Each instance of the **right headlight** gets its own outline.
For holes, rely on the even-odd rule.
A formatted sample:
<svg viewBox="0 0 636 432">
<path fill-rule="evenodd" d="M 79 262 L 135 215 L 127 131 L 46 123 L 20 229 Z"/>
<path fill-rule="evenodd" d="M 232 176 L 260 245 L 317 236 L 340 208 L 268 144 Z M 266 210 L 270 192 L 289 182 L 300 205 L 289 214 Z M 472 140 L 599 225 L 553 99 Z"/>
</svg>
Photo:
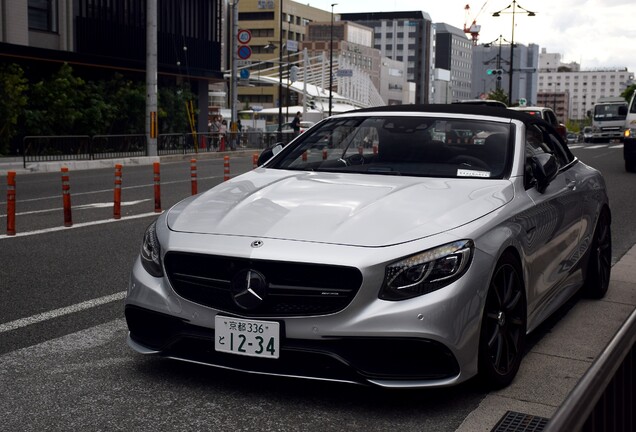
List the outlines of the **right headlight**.
<svg viewBox="0 0 636 432">
<path fill-rule="evenodd" d="M 147 272 L 153 276 L 158 278 L 163 276 L 161 260 L 161 249 L 156 232 L 156 228 L 157 220 L 150 224 L 146 230 L 144 235 L 140 253 L 141 261 L 142 265 Z"/>
<path fill-rule="evenodd" d="M 385 300 L 403 300 L 426 294 L 441 288 L 456 280 L 464 274 L 470 263 L 473 253 L 474 245 L 471 240 L 460 240 L 425 251 L 398 261 L 387 266 L 383 284 L 378 297 Z"/>
</svg>

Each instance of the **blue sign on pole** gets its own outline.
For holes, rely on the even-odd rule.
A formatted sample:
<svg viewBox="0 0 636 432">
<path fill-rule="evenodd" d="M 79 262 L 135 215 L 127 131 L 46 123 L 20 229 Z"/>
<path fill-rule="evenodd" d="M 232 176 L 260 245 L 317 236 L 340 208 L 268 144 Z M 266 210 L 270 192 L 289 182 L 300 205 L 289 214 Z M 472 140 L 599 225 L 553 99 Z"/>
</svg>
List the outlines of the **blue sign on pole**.
<svg viewBox="0 0 636 432">
<path fill-rule="evenodd" d="M 248 79 L 250 75 L 249 70 L 247 69 L 241 69 L 239 73 L 241 79 Z"/>
<path fill-rule="evenodd" d="M 239 58 L 244 60 L 250 58 L 252 51 L 250 47 L 246 45 L 245 45 L 238 47 L 238 56 Z"/>
</svg>

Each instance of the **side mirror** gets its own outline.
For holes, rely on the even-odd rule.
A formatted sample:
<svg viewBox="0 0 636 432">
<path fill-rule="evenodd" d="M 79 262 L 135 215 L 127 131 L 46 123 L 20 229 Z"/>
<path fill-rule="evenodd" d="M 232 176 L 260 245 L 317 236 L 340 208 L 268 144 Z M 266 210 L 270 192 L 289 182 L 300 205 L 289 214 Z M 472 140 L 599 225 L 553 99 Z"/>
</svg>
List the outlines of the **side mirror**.
<svg viewBox="0 0 636 432">
<path fill-rule="evenodd" d="M 533 176 L 536 182 L 537 190 L 543 194 L 551 182 L 557 176 L 559 169 L 559 165 L 556 158 L 553 154 L 541 153 L 529 158 L 529 162 Z"/>
<path fill-rule="evenodd" d="M 282 144 L 279 143 L 272 147 L 265 149 L 259 156 L 257 160 L 257 166 L 261 166 L 267 161 L 280 152 L 283 148 Z"/>
</svg>

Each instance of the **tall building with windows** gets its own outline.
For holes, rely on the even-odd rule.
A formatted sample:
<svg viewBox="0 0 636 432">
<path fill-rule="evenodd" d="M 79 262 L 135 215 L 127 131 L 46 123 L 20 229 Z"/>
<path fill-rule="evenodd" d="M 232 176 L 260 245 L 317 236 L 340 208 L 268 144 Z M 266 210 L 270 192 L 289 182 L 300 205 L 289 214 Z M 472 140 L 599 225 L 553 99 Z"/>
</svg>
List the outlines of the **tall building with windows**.
<svg viewBox="0 0 636 432">
<path fill-rule="evenodd" d="M 589 70 L 580 70 L 580 66 L 576 63 L 562 63 L 560 54 L 548 53 L 544 48 L 540 55 L 540 68 L 538 76 L 538 97 L 545 102 L 547 106 L 554 107 L 557 114 L 562 121 L 573 120 L 581 121 L 588 117 L 598 99 L 602 97 L 618 97 L 630 85 L 634 83 L 634 73 L 629 71 L 625 68 L 601 68 Z"/>
<path fill-rule="evenodd" d="M 0 0 L 0 61 L 17 63 L 28 68 L 31 73 L 44 73 L 58 69 L 62 63 L 68 63 L 84 78 L 98 78 L 110 76 L 114 70 L 141 80 L 145 79 L 146 61 L 146 1 L 114 0 Z M 224 37 L 222 24 L 225 20 L 225 0 L 157 0 L 158 66 L 158 80 L 174 82 L 178 80 L 188 81 L 198 98 L 198 107 L 207 107 L 208 83 L 223 81 L 222 64 L 222 41 Z M 199 125 L 207 125 L 207 110 L 200 109 Z"/>
<path fill-rule="evenodd" d="M 435 23 L 435 68 L 450 71 L 450 79 L 447 84 L 448 88 L 448 97 L 451 101 L 455 101 L 472 98 L 471 82 L 472 60 L 472 52 L 473 44 L 467 37 L 463 30 L 443 23 Z"/>
<path fill-rule="evenodd" d="M 373 12 L 347 13 L 341 14 L 341 20 L 355 22 L 374 29 L 374 47 L 380 50 L 381 56 L 394 60 L 406 62 L 407 66 L 407 80 L 414 83 L 416 87 L 415 102 L 419 104 L 430 102 L 432 74 L 434 59 L 434 31 L 430 15 L 420 11 L 405 12 Z"/>
<path fill-rule="evenodd" d="M 329 22 L 331 18 L 331 12 L 327 11 L 289 0 L 239 0 L 239 28 L 249 30 L 252 36 L 249 44 L 252 54 L 247 61 L 252 64 L 264 61 L 261 68 L 265 69 L 279 66 L 279 60 L 283 59 L 283 68 L 299 59 L 299 47 L 306 37 L 307 27 L 310 22 Z M 241 109 L 256 105 L 270 108 L 280 106 L 278 85 L 271 85 L 259 84 L 254 86 L 239 86 L 238 97 Z M 287 98 L 286 89 L 282 88 L 283 106 Z M 258 68 L 251 68 L 252 74 L 258 73 Z"/>
</svg>

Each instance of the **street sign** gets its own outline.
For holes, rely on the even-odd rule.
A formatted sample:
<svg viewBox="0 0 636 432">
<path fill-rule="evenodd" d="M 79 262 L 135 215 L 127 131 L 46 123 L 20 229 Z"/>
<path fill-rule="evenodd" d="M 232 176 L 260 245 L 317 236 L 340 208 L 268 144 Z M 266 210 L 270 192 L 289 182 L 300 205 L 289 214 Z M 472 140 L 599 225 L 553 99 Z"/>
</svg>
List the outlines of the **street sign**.
<svg viewBox="0 0 636 432">
<path fill-rule="evenodd" d="M 519 105 L 522 106 L 526 106 L 527 102 L 528 101 L 524 98 L 520 98 L 519 101 Z"/>
<path fill-rule="evenodd" d="M 253 111 L 258 112 L 263 110 L 263 106 L 257 105 L 252 105 L 251 108 Z"/>
<path fill-rule="evenodd" d="M 250 58 L 252 51 L 250 47 L 246 45 L 245 45 L 238 47 L 238 56 L 239 58 L 244 60 Z"/>
<path fill-rule="evenodd" d="M 287 44 L 286 46 L 288 51 L 293 52 L 297 52 L 298 50 L 298 42 L 294 40 L 287 40 Z"/>
<path fill-rule="evenodd" d="M 248 30 L 244 30 L 244 29 L 238 31 L 237 40 L 242 44 L 246 44 L 250 42 L 252 36 L 250 31 Z"/>
<path fill-rule="evenodd" d="M 353 70 L 351 69 L 340 69 L 336 72 L 336 76 L 341 77 L 352 77 L 353 75 Z"/>
<path fill-rule="evenodd" d="M 240 73 L 240 78 L 243 79 L 248 79 L 250 75 L 250 73 L 248 69 L 241 69 L 239 73 Z"/>
</svg>

